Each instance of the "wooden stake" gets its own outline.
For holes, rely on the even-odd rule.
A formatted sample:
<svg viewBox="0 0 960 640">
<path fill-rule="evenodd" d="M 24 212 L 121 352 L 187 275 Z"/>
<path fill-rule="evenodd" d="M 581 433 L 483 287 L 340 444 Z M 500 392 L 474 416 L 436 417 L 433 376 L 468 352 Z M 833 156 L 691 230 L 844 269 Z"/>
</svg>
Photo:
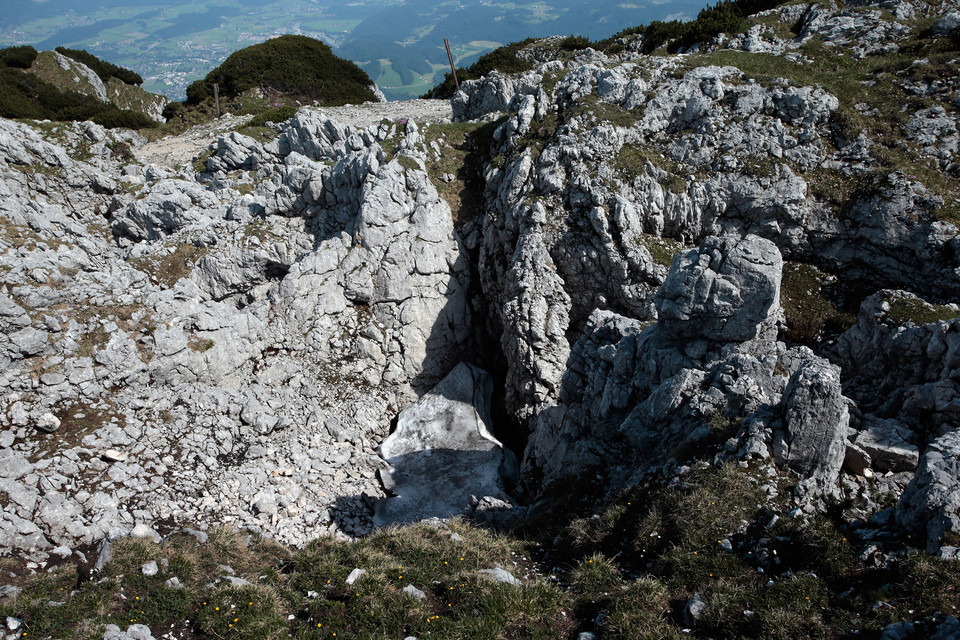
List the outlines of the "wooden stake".
<svg viewBox="0 0 960 640">
<path fill-rule="evenodd" d="M 450 66 L 454 81 L 455 81 L 456 90 L 459 91 L 460 89 L 459 82 L 457 77 L 456 70 L 448 39 L 444 38 L 444 42 L 448 56 Z"/>
<path fill-rule="evenodd" d="M 216 108 L 216 117 L 219 119 L 221 116 L 221 111 L 219 97 L 219 87 L 218 83 L 214 83 L 213 86 L 214 96 Z"/>
</svg>

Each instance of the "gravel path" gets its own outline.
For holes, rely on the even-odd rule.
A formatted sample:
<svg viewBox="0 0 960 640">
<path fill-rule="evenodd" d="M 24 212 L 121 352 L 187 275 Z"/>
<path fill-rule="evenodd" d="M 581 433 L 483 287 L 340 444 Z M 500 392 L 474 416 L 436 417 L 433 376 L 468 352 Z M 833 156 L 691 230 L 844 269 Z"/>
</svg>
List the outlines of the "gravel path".
<svg viewBox="0 0 960 640">
<path fill-rule="evenodd" d="M 236 116 L 228 114 L 218 120 L 192 128 L 180 135 L 167 137 L 147 144 L 137 150 L 136 154 L 142 162 L 178 170 L 190 164 L 223 134 L 244 125 L 253 116 Z M 383 119 L 396 120 L 402 118 L 410 118 L 420 123 L 446 121 L 452 117 L 450 102 L 446 100 L 418 100 L 386 102 L 323 108 L 323 112 L 342 123 L 364 128 L 378 124 Z"/>
</svg>

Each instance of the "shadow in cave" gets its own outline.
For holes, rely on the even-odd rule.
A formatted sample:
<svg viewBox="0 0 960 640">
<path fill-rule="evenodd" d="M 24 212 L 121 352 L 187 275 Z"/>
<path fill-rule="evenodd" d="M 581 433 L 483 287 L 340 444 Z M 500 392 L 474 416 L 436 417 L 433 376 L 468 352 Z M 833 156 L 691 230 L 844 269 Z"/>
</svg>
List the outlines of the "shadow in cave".
<svg viewBox="0 0 960 640">
<path fill-rule="evenodd" d="M 503 494 L 499 480 L 504 462 L 504 452 L 490 442 L 489 449 L 461 450 L 442 448 L 413 452 L 392 457 L 392 475 L 382 474 L 388 497 L 376 500 L 360 496 L 375 527 L 411 524 L 425 520 L 450 518 L 460 516 L 480 525 L 502 528 L 516 519 L 516 511 L 511 507 L 509 499 Z M 337 498 L 334 506 L 335 518 L 355 517 L 359 502 L 357 495 Z"/>
</svg>

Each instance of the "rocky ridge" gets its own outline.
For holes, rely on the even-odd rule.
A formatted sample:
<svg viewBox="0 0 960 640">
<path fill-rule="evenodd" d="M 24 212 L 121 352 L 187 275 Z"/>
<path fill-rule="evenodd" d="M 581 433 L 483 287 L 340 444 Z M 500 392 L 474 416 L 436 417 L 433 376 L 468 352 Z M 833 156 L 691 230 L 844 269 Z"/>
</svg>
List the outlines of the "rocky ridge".
<svg viewBox="0 0 960 640">
<path fill-rule="evenodd" d="M 88 66 L 56 51 L 42 51 L 28 71 L 52 85 L 64 87 L 72 91 L 93 97 L 101 102 L 113 104 L 119 108 L 140 112 L 157 122 L 164 122 L 163 109 L 170 101 L 164 96 L 148 92 L 140 87 L 126 84 L 117 78 L 111 78 L 105 82 Z"/>
<path fill-rule="evenodd" d="M 958 531 L 957 463 L 960 249 L 956 226 L 956 60 L 946 42 L 955 8 L 900 3 L 862 7 L 791 4 L 763 13 L 746 33 L 717 39 L 681 56 L 638 56 L 636 39 L 615 56 L 587 49 L 571 57 L 534 45 L 526 54 L 541 64 L 534 72 L 467 82 L 452 102 L 452 124 L 436 103 L 413 103 L 384 119 L 333 119 L 328 111 L 303 108 L 266 142 L 225 130 L 193 166 L 183 162 L 185 149 L 159 150 L 136 135 L 91 125 L 0 121 L 0 425 L 0 550 L 44 561 L 60 545 L 76 548 L 120 535 L 227 523 L 297 545 L 319 535 L 361 536 L 377 524 L 400 520 L 398 500 L 425 492 L 409 483 L 431 473 L 432 430 L 466 429 L 471 436 L 445 448 L 443 465 L 471 466 L 484 457 L 484 481 L 465 473 L 451 511 L 499 524 L 521 516 L 547 486 L 573 475 L 598 474 L 609 493 L 651 476 L 678 478 L 689 463 L 773 463 L 794 485 L 795 509 L 810 512 L 834 497 L 854 500 L 851 518 L 867 521 L 890 494 L 899 500 L 895 521 L 934 554 Z M 896 67 L 850 99 L 835 85 L 806 82 L 820 55 L 870 61 L 923 46 L 938 66 L 936 74 Z M 857 322 L 841 331 L 823 327 L 806 344 L 787 339 L 794 322 L 786 302 L 829 296 L 835 308 L 861 304 Z M 809 265 L 834 283 L 796 291 L 786 286 L 785 263 Z M 471 171 L 480 177 L 479 209 L 465 216 L 463 194 Z M 884 92 L 917 97 L 894 118 Z M 498 439 L 520 444 L 520 478 Z M 468 148 L 469 161 L 451 171 L 442 162 Z M 444 380 L 454 370 L 471 372 L 469 384 Z M 405 429 L 422 435 L 394 448 Z"/>
</svg>

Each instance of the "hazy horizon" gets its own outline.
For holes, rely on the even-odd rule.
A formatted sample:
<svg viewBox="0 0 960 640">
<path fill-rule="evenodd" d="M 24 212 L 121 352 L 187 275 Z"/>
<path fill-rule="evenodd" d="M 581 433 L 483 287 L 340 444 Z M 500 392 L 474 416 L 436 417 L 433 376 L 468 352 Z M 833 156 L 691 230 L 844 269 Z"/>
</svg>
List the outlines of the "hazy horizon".
<svg viewBox="0 0 960 640">
<path fill-rule="evenodd" d="M 0 17 L 0 47 L 29 44 L 42 51 L 60 46 L 84 49 L 110 62 L 130 68 L 145 77 L 144 88 L 182 101 L 187 84 L 204 76 L 235 50 L 284 34 L 306 35 L 326 42 L 339 55 L 358 63 L 392 100 L 418 96 L 439 81 L 448 67 L 442 39 L 449 38 L 458 65 L 468 64 L 487 51 L 515 40 L 552 35 L 581 35 L 596 39 L 610 36 L 626 28 L 655 20 L 690 19 L 708 2 L 701 0 L 626 2 L 603 0 L 588 7 L 575 0 L 541 0 L 523 3 L 504 0 L 359 0 L 344 5 L 328 0 L 164 0 L 146 5 L 133 0 L 26 0 L 5 8 Z"/>
</svg>

